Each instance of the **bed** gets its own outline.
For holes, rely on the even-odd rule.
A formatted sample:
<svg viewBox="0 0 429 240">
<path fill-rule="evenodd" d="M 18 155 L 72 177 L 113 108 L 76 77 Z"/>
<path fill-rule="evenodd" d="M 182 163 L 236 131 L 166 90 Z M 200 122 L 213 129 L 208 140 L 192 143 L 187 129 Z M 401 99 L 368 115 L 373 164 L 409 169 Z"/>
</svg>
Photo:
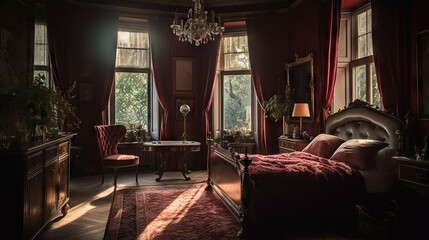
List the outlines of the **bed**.
<svg viewBox="0 0 429 240">
<path fill-rule="evenodd" d="M 365 102 L 356 100 L 344 109 L 330 115 L 326 120 L 324 133 L 318 134 L 303 151 L 268 155 L 235 153 L 223 148 L 209 137 L 207 141 L 208 147 L 208 171 L 207 190 L 214 190 L 240 222 L 241 229 L 237 236 L 244 237 L 260 232 L 288 231 L 302 227 L 329 225 L 333 226 L 353 220 L 356 213 L 356 204 L 364 202 L 372 195 L 392 192 L 394 180 L 395 164 L 391 156 L 401 153 L 403 148 L 402 135 L 404 128 L 403 123 L 397 118 L 371 106 Z"/>
</svg>

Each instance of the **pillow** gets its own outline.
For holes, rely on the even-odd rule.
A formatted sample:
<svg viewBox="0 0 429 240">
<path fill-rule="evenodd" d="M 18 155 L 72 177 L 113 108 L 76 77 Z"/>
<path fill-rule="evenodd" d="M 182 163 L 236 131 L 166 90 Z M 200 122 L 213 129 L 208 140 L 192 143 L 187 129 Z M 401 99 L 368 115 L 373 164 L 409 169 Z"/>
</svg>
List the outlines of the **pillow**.
<svg viewBox="0 0 429 240">
<path fill-rule="evenodd" d="M 341 144 L 345 142 L 346 141 L 334 135 L 332 135 L 321 133 L 316 136 L 302 151 L 302 152 L 306 152 L 315 155 L 326 158 L 330 158 L 335 151 Z"/>
<path fill-rule="evenodd" d="M 370 162 L 373 157 L 379 150 L 388 146 L 388 143 L 383 142 L 375 140 L 367 139 L 351 139 L 341 144 L 338 148 L 333 154 L 330 159 L 347 163 L 349 165 L 354 168 L 362 170 L 366 169 L 370 166 Z"/>
<path fill-rule="evenodd" d="M 387 147 L 378 151 L 373 157 L 371 161 L 370 165 L 379 171 L 382 171 L 391 170 L 396 164 L 395 160 L 391 158 L 397 154 L 396 150 L 392 148 L 388 147 Z"/>
</svg>

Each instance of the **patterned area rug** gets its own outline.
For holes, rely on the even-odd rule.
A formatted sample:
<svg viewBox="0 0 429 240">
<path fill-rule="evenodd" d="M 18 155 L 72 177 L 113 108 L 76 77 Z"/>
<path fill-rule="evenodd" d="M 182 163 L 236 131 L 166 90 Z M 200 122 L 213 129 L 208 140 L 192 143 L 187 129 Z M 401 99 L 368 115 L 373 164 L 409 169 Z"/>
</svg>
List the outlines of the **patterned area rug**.
<svg viewBox="0 0 429 240">
<path fill-rule="evenodd" d="M 200 183 L 196 184 L 187 184 L 133 187 L 124 189 L 120 189 L 116 191 L 112 204 L 105 232 L 104 239 L 206 239 L 238 239 L 236 235 L 240 228 L 239 222 L 219 199 L 215 192 L 205 190 L 206 183 Z"/>
</svg>

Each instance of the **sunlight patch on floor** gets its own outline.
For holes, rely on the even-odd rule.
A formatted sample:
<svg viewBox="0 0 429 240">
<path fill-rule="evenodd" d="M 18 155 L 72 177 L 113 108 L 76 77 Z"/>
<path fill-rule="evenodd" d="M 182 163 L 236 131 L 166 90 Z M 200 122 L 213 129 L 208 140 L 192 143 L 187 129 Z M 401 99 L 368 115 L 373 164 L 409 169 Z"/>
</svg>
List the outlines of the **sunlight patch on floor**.
<svg viewBox="0 0 429 240">
<path fill-rule="evenodd" d="M 144 230 L 138 237 L 148 237 L 153 238 L 161 234 L 168 225 L 173 224 L 179 224 L 181 220 L 185 217 L 190 208 L 200 199 L 204 191 L 205 191 L 203 187 L 198 189 L 191 189 L 184 192 L 179 196 L 167 207 L 154 219 L 149 223 Z"/>
<path fill-rule="evenodd" d="M 114 187 L 112 186 L 94 196 L 87 200 L 69 209 L 68 214 L 60 221 L 56 222 L 51 225 L 51 229 L 57 229 L 67 225 L 68 224 L 78 219 L 84 215 L 89 211 L 95 208 L 97 206 L 92 205 L 91 203 L 99 199 L 104 198 L 110 194 L 111 194 L 114 189 Z"/>
</svg>

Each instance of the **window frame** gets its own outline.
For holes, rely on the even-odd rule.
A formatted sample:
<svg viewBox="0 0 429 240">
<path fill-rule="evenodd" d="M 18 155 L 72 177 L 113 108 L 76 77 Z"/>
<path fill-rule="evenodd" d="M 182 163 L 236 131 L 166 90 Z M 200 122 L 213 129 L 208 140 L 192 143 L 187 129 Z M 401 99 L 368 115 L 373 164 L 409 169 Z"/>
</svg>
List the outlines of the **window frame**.
<svg viewBox="0 0 429 240">
<path fill-rule="evenodd" d="M 145 73 L 148 75 L 148 79 L 147 98 L 148 109 L 147 116 L 147 127 L 146 131 L 150 133 L 155 128 L 152 125 L 153 104 L 152 106 L 153 98 L 153 79 L 151 59 L 150 40 L 150 35 L 149 36 L 149 49 L 148 47 L 149 54 L 148 58 L 149 60 L 149 64 L 148 68 L 119 67 L 117 67 L 115 63 L 115 69 L 114 74 L 116 75 L 117 72 L 132 73 Z M 150 34 L 148 25 L 140 22 L 138 23 L 134 22 L 122 21 L 119 24 L 117 32 L 121 31 L 140 32 L 146 32 Z M 115 102 L 116 98 L 115 94 L 116 84 L 116 78 L 115 76 L 112 85 L 112 89 L 109 101 L 109 124 L 116 124 L 115 111 Z M 117 45 L 116 51 L 119 49 Z"/>
<path fill-rule="evenodd" d="M 223 47 L 223 38 L 226 37 L 243 36 L 247 36 L 247 33 L 245 29 L 236 29 L 236 31 L 224 33 L 221 40 L 221 45 L 219 61 L 219 67 L 217 77 L 218 81 L 216 81 L 214 94 L 215 94 L 212 105 L 213 119 L 213 129 L 222 131 L 214 136 L 216 139 L 223 137 L 223 132 L 226 130 L 224 124 L 224 96 L 223 92 L 224 88 L 224 80 L 225 76 L 240 75 L 250 75 L 251 83 L 251 122 L 250 129 L 252 137 L 256 137 L 257 129 L 257 117 L 256 117 L 258 110 L 256 100 L 256 96 L 253 79 L 252 73 L 250 67 L 250 61 L 248 70 L 223 70 L 224 66 L 224 55 L 222 51 Z"/>
<path fill-rule="evenodd" d="M 356 88 L 357 86 L 357 82 L 355 78 L 356 67 L 360 66 L 365 65 L 366 69 L 365 75 L 366 79 L 366 99 L 362 99 L 374 105 L 374 94 L 373 90 L 372 75 L 371 67 L 374 63 L 374 52 L 370 55 L 361 58 L 357 58 L 358 52 L 358 19 L 358 15 L 371 9 L 372 14 L 371 5 L 370 3 L 356 10 L 351 13 L 352 31 L 351 42 L 352 54 L 352 58 L 350 62 L 350 72 L 349 70 L 351 84 L 352 88 L 352 100 L 357 99 L 357 93 Z M 371 27 L 371 31 L 367 30 L 365 34 L 368 35 L 368 34 L 372 37 L 372 24 Z M 371 44 L 370 43 L 367 37 L 367 44 Z M 379 105 L 382 105 L 381 101 Z M 372 44 L 372 38 L 371 41 Z M 380 93 L 377 94 L 380 95 Z"/>
<path fill-rule="evenodd" d="M 33 62 L 33 80 L 36 76 L 35 72 L 38 71 L 43 71 L 47 72 L 47 77 L 46 75 L 45 81 L 46 87 L 50 89 L 54 89 L 55 85 L 52 78 L 51 67 L 50 60 L 49 45 L 47 31 L 47 23 L 45 20 L 39 19 L 35 19 L 34 25 L 34 29 L 33 52 L 35 52 L 36 39 L 35 34 L 36 24 L 44 25 L 46 29 L 46 49 L 47 65 L 37 65 L 34 60 L 35 56 L 34 55 Z"/>
</svg>

